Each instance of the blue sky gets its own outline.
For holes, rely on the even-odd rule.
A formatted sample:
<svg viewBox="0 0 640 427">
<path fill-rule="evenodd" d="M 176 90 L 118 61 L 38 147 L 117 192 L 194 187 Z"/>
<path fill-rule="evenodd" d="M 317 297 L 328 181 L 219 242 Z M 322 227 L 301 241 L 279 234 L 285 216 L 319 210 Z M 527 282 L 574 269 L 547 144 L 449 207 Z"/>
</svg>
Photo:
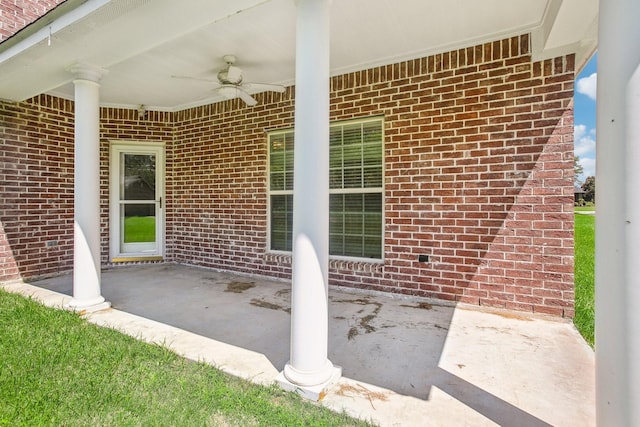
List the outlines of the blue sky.
<svg viewBox="0 0 640 427">
<path fill-rule="evenodd" d="M 581 165 L 583 166 L 584 172 L 580 179 L 582 182 L 588 176 L 595 176 L 596 132 L 596 112 L 597 52 L 587 64 L 576 78 L 575 87 L 574 116 L 574 147 L 575 155 L 579 156 Z"/>
</svg>

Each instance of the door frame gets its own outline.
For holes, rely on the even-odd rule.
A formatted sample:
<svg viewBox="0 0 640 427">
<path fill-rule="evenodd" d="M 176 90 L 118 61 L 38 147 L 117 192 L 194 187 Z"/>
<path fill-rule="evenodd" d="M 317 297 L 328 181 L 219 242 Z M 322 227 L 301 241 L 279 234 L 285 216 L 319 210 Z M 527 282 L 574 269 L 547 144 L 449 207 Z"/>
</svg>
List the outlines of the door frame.
<svg viewBox="0 0 640 427">
<path fill-rule="evenodd" d="M 165 146 L 163 142 L 110 141 L 109 166 L 109 257 L 111 262 L 124 262 L 142 260 L 162 260 L 164 256 L 165 240 Z M 156 160 L 156 250 L 151 253 L 147 252 L 134 253 L 122 252 L 121 248 L 120 199 L 120 153 L 147 154 L 156 154 Z"/>
</svg>

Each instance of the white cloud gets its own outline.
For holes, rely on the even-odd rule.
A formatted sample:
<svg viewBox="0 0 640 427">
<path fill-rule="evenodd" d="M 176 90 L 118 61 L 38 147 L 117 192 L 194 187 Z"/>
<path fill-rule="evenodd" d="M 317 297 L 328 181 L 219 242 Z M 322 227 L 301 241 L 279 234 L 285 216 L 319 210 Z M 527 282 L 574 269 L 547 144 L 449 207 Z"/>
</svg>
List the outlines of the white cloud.
<svg viewBox="0 0 640 427">
<path fill-rule="evenodd" d="M 581 179 L 583 182 L 585 178 L 589 176 L 595 176 L 596 160 L 592 158 L 581 158 L 580 161 L 581 166 L 582 165 L 583 169 L 583 173 L 581 177 Z"/>
<path fill-rule="evenodd" d="M 576 83 L 576 90 L 577 92 L 585 95 L 594 100 L 596 100 L 597 84 L 597 73 L 594 73 L 589 76 L 579 79 Z"/>
<path fill-rule="evenodd" d="M 575 155 L 582 157 L 590 157 L 595 158 L 596 141 L 595 138 L 595 129 L 587 129 L 586 125 L 579 124 L 574 126 L 574 149 Z"/>
<path fill-rule="evenodd" d="M 580 158 L 580 163 L 583 168 L 583 173 L 581 177 L 582 180 L 588 176 L 595 176 L 596 139 L 596 134 L 595 129 L 588 129 L 585 125 L 579 124 L 574 126 L 574 154 Z"/>
</svg>

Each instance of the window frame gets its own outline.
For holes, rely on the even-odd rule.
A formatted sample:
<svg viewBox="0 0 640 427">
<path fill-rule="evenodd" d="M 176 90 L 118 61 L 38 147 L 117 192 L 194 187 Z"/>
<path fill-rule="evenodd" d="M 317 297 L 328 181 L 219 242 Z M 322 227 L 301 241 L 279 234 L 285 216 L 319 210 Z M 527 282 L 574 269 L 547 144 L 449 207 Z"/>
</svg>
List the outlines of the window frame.
<svg viewBox="0 0 640 427">
<path fill-rule="evenodd" d="M 383 263 L 385 256 L 385 171 L 385 122 L 383 116 L 371 116 L 369 117 L 334 121 L 329 124 L 331 128 L 358 124 L 362 126 L 367 123 L 376 122 L 380 122 L 381 134 L 380 148 L 381 152 L 381 187 L 339 188 L 329 188 L 329 196 L 336 194 L 380 194 L 381 202 L 380 258 L 375 258 L 330 254 L 330 259 L 338 260 L 377 263 Z M 293 196 L 293 186 L 291 190 L 271 190 L 271 173 L 272 169 L 271 156 L 271 143 L 272 137 L 279 135 L 285 135 L 294 132 L 294 128 L 267 130 L 267 216 L 267 253 L 287 255 L 291 255 L 291 250 L 272 249 L 272 195 L 289 195 Z"/>
<path fill-rule="evenodd" d="M 267 131 L 267 218 L 267 252 L 275 254 L 290 254 L 291 250 L 286 250 L 272 249 L 272 195 L 289 195 L 293 196 L 293 188 L 290 190 L 271 190 L 271 174 L 272 170 L 271 155 L 271 140 L 272 136 L 282 135 L 285 136 L 286 134 L 293 133 L 293 128 L 285 128 L 287 129 L 282 129 Z"/>
</svg>

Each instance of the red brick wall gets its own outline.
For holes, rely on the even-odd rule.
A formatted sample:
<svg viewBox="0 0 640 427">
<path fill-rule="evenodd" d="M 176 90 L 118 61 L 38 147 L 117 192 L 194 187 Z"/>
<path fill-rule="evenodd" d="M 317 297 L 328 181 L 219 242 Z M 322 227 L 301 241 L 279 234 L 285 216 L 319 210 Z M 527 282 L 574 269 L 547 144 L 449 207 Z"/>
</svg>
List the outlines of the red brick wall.
<svg viewBox="0 0 640 427">
<path fill-rule="evenodd" d="M 570 161 L 573 157 L 573 57 L 530 63 L 528 36 L 524 36 L 334 79 L 333 86 L 337 93 L 333 104 L 336 118 L 383 113 L 387 122 L 386 165 L 386 241 L 384 273 L 361 279 L 364 286 L 467 302 L 569 316 L 573 315 L 573 216 Z M 334 281 L 345 283 L 356 280 L 352 273 L 333 274 Z M 417 263 L 418 254 L 430 255 L 430 263 Z M 393 83 L 383 83 L 385 77 L 393 77 Z"/>
<path fill-rule="evenodd" d="M 173 147 L 174 171 L 173 191 L 167 202 L 175 215 L 171 222 L 174 228 L 174 256 L 177 261 L 212 267 L 267 274 L 286 277 L 289 271 L 289 265 L 272 265 L 264 261 L 267 238 L 267 130 L 293 126 L 293 102 L 290 89 L 283 95 L 263 94 L 255 96 L 259 101 L 257 107 L 247 108 L 239 99 L 176 113 L 175 143 Z"/>
<path fill-rule="evenodd" d="M 0 0 L 0 42 L 8 38 L 26 26 L 45 14 L 56 6 L 65 0 Z"/>
<path fill-rule="evenodd" d="M 72 268 L 73 246 L 73 176 L 74 172 L 73 145 L 73 106 L 71 102 L 45 96 L 41 96 L 29 102 L 17 104 L 0 103 L 0 138 L 2 145 L 0 152 L 0 221 L 4 232 L 0 234 L 0 278 L 5 280 L 38 275 L 54 274 Z"/>
<path fill-rule="evenodd" d="M 109 264 L 109 165 L 110 141 L 145 143 L 164 143 L 166 148 L 166 185 L 170 186 L 172 181 L 171 152 L 171 145 L 173 141 L 173 129 L 171 117 L 172 113 L 149 111 L 141 118 L 138 111 L 112 108 L 100 108 L 100 158 L 101 224 L 101 263 Z M 172 239 L 172 228 L 166 230 L 168 244 Z M 165 209 L 166 215 L 171 215 L 171 209 Z M 170 250 L 165 259 L 171 259 Z"/>
<path fill-rule="evenodd" d="M 532 63 L 528 36 L 524 36 L 332 78 L 331 120 L 384 115 L 385 125 L 385 259 L 383 264 L 331 260 L 330 280 L 334 284 L 573 317 L 573 111 L 572 102 L 574 73 L 573 56 Z M 290 256 L 267 254 L 267 130 L 293 127 L 293 88 L 282 94 L 260 94 L 255 108 L 234 100 L 173 113 L 154 113 L 140 121 L 135 111 L 102 109 L 103 262 L 108 260 L 108 139 L 159 141 L 167 142 L 167 260 L 278 277 L 290 276 Z M 418 262 L 418 255 L 429 255 L 429 262 Z M 8 240 L 15 253 L 16 237 Z M 59 266 L 68 268 L 68 257 Z"/>
</svg>

